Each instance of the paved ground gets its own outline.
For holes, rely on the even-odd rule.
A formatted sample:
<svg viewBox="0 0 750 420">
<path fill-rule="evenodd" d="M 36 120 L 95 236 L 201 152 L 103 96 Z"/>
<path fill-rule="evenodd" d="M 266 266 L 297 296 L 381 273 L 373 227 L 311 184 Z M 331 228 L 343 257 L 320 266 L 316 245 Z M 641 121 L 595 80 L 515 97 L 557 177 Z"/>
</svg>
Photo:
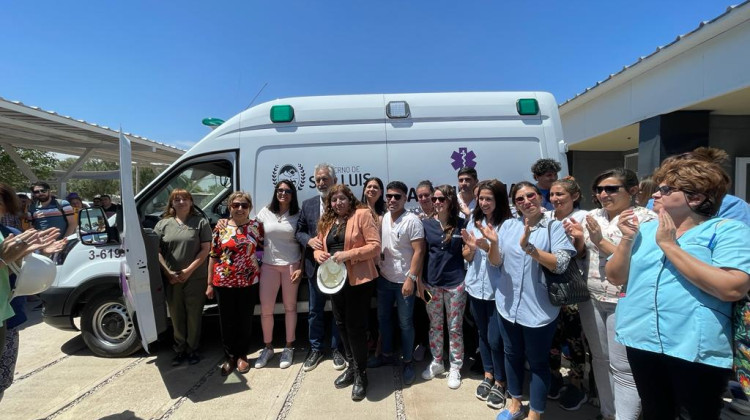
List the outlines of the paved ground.
<svg viewBox="0 0 750 420">
<path fill-rule="evenodd" d="M 106 359 L 93 356 L 77 333 L 60 331 L 41 323 L 39 311 L 30 311 L 31 319 L 21 332 L 20 357 L 16 368 L 15 383 L 8 389 L 0 406 L 3 419 L 203 419 L 246 418 L 251 419 L 334 419 L 355 417 L 359 419 L 452 419 L 456 418 L 493 419 L 498 413 L 474 397 L 474 391 L 481 378 L 464 370 L 463 384 L 459 390 L 449 390 L 445 378 L 425 382 L 420 378 L 410 387 L 402 388 L 398 369 L 387 367 L 370 370 L 368 374 L 370 383 L 366 400 L 356 403 L 350 400 L 350 389 L 336 390 L 331 383 L 339 373 L 334 370 L 330 361 L 326 360 L 315 370 L 305 373 L 300 368 L 306 349 L 296 351 L 294 366 L 284 370 L 278 369 L 278 355 L 264 369 L 253 369 L 246 375 L 233 374 L 225 378 L 221 377 L 218 367 L 222 359 L 215 322 L 208 320 L 205 325 L 203 360 L 197 365 L 172 368 L 170 364 L 172 353 L 164 344 L 152 354 L 138 353 L 131 357 L 119 359 Z M 546 419 L 594 419 L 599 410 L 588 404 L 576 412 L 565 412 L 550 400 Z M 428 362 L 422 362 L 418 367 L 419 373 Z"/>
</svg>

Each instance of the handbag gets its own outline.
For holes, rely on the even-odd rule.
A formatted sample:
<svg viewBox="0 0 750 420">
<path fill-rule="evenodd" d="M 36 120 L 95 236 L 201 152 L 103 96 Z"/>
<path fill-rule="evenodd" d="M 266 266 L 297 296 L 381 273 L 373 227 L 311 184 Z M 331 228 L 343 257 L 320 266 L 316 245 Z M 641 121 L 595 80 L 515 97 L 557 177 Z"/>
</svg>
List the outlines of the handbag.
<svg viewBox="0 0 750 420">
<path fill-rule="evenodd" d="M 555 306 L 564 306 L 583 302 L 589 300 L 590 296 L 586 281 L 580 269 L 576 258 L 571 258 L 566 270 L 558 275 L 540 264 L 544 274 L 546 281 L 548 296 L 551 304 Z M 550 246 L 551 246 L 551 226 L 552 222 L 550 221 L 547 227 Z"/>
</svg>

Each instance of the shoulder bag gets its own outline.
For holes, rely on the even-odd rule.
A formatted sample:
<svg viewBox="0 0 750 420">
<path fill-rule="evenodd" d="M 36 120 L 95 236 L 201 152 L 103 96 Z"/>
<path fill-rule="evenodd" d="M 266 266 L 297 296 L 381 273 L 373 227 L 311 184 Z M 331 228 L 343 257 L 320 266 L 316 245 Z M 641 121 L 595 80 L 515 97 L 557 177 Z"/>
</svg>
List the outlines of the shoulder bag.
<svg viewBox="0 0 750 420">
<path fill-rule="evenodd" d="M 567 267 L 563 273 L 557 274 L 548 269 L 541 264 L 539 265 L 543 271 L 546 281 L 548 296 L 551 303 L 556 306 L 562 306 L 574 304 L 589 300 L 590 297 L 586 281 L 578 265 L 577 258 L 571 258 Z M 549 221 L 547 227 L 550 246 L 550 251 L 552 246 L 551 235 L 551 227 L 552 221 Z"/>
</svg>

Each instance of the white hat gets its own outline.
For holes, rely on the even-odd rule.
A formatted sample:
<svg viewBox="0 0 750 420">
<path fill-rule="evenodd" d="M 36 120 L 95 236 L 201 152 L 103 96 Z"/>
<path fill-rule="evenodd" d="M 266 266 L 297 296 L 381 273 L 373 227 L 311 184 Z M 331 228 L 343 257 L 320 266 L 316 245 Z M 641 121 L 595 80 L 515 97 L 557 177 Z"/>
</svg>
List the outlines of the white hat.
<svg viewBox="0 0 750 420">
<path fill-rule="evenodd" d="M 347 278 L 347 271 L 346 266 L 342 263 L 337 263 L 331 258 L 330 258 L 318 267 L 317 280 L 318 287 L 323 293 L 330 294 L 334 294 L 343 288 Z"/>
<path fill-rule="evenodd" d="M 24 258 L 19 268 L 16 270 L 17 274 L 13 296 L 26 296 L 40 293 L 48 289 L 54 281 L 56 274 L 56 264 L 50 259 L 41 255 L 32 253 Z M 18 267 L 15 264 L 13 268 Z"/>
</svg>

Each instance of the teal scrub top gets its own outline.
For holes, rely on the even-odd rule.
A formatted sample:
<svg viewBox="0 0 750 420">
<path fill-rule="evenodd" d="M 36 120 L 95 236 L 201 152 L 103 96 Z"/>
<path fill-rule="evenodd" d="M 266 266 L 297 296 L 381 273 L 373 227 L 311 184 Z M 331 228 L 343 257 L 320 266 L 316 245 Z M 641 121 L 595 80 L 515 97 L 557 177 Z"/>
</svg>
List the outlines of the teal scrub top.
<svg viewBox="0 0 750 420">
<path fill-rule="evenodd" d="M 626 296 L 620 299 L 616 311 L 616 340 L 626 346 L 667 355 L 688 361 L 724 368 L 732 368 L 732 303 L 723 301 L 703 291 L 682 276 L 672 263 L 668 261 L 655 241 L 658 219 L 642 224 L 633 246 Z M 726 219 L 714 218 L 688 230 L 676 241 L 682 249 L 701 261 L 716 267 L 736 269 L 750 273 L 750 228 L 742 222 Z"/>
</svg>

